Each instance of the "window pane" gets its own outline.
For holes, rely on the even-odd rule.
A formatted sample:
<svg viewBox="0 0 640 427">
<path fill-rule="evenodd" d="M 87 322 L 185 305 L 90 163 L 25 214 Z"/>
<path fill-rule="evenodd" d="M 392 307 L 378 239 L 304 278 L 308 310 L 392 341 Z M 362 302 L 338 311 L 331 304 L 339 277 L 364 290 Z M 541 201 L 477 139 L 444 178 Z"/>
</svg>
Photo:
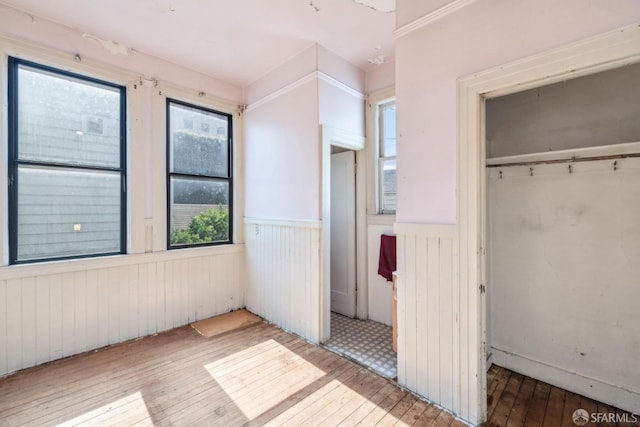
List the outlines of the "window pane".
<svg viewBox="0 0 640 427">
<path fill-rule="evenodd" d="M 170 122 L 170 133 L 169 137 L 170 151 L 170 172 L 177 173 L 218 177 L 229 177 L 228 152 L 228 117 L 210 112 L 177 104 L 171 103 L 169 108 Z"/>
<path fill-rule="evenodd" d="M 397 182 L 396 163 L 396 159 L 382 159 L 382 198 L 381 203 L 383 212 L 396 212 L 396 186 Z"/>
<path fill-rule="evenodd" d="M 59 168 L 44 168 L 25 166 L 18 166 L 18 260 L 23 261 L 36 259 L 120 252 L 120 195 L 120 172 L 107 172 L 81 171 Z"/>
<path fill-rule="evenodd" d="M 229 220 L 229 186 L 228 182 L 199 179 L 188 179 L 171 177 L 171 229 L 170 242 L 171 246 L 178 245 L 230 241 Z"/>
<path fill-rule="evenodd" d="M 382 112 L 382 121 L 381 125 L 382 139 L 382 148 L 381 153 L 382 157 L 387 157 L 396 156 L 396 107 L 395 103 L 387 104 L 381 106 Z"/>
<path fill-rule="evenodd" d="M 20 160 L 26 160 L 88 165 L 106 167 L 120 167 L 120 91 L 115 88 L 60 75 L 20 65 L 18 69 L 18 155 Z"/>
</svg>

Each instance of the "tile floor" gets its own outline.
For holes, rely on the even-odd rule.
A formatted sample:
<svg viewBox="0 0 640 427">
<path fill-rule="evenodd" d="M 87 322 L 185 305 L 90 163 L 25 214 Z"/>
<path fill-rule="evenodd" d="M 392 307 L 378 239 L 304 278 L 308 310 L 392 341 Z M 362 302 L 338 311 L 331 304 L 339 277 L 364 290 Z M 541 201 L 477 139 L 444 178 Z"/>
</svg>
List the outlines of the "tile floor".
<svg viewBox="0 0 640 427">
<path fill-rule="evenodd" d="M 353 319 L 331 312 L 331 339 L 324 345 L 329 349 L 337 353 L 348 357 L 370 368 L 378 374 L 387 378 L 395 378 L 397 374 L 397 356 L 392 347 L 392 327 L 374 321 Z"/>
</svg>

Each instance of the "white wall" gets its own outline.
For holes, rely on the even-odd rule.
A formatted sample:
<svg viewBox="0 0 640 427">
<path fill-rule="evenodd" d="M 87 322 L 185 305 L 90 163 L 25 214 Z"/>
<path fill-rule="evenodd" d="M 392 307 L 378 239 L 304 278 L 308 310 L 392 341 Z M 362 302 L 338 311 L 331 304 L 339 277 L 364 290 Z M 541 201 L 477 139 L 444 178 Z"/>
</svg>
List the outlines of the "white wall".
<svg viewBox="0 0 640 427">
<path fill-rule="evenodd" d="M 318 94 L 317 81 L 312 79 L 293 88 L 264 104 L 254 107 L 250 105 L 244 116 L 246 148 L 245 164 L 246 168 L 245 182 L 246 192 L 246 216 L 258 218 L 285 219 L 320 219 L 320 158 L 318 122 Z"/>
<path fill-rule="evenodd" d="M 0 375 L 95 348 L 150 334 L 244 306 L 244 246 L 240 244 L 166 251 L 166 165 L 165 106 L 167 96 L 234 114 L 234 171 L 242 175 L 241 119 L 236 113 L 237 103 L 241 98 L 241 90 L 212 78 L 134 51 L 129 51 L 128 55 L 113 55 L 75 30 L 0 6 L 0 54 L 3 58 L 0 85 L 2 92 L 1 117 L 7 117 L 6 57 L 10 55 L 120 84 L 127 87 L 127 230 L 127 255 L 8 266 L 7 211 L 7 138 L 4 119 L 0 121 L 1 148 L 0 153 L 0 204 L 0 232 L 2 265 L 0 269 Z M 236 180 L 234 189 L 235 209 L 234 242 L 242 243 L 243 227 L 238 226 L 243 215 L 242 180 Z M 82 62 L 73 61 L 76 52 L 82 56 Z"/>
<path fill-rule="evenodd" d="M 427 15 L 411 0 L 398 0 L 399 25 L 408 24 L 396 31 L 396 86 L 398 121 L 398 202 L 397 219 L 398 223 L 458 224 L 456 191 L 461 183 L 457 183 L 456 146 L 458 137 L 458 92 L 457 80 L 461 77 L 635 22 L 640 16 L 636 2 L 627 0 L 586 2 L 575 0 L 559 2 L 548 0 L 455 2 L 460 8 L 441 9 Z M 460 374 L 452 378 L 440 376 L 443 386 L 453 385 L 458 400 L 443 405 L 464 419 L 474 423 L 482 422 L 483 391 L 481 366 L 481 331 L 484 320 L 479 287 L 475 281 L 477 266 L 464 264 L 457 269 L 460 277 L 453 280 L 454 307 L 459 307 L 459 322 L 454 327 L 454 370 Z M 407 374 L 399 382 L 415 391 L 417 383 L 430 375 L 427 370 L 419 366 L 414 370 L 406 371 L 408 357 L 399 351 L 399 369 Z M 419 340 L 428 340 L 427 345 L 439 343 L 442 335 L 431 335 L 423 331 L 415 335 L 407 335 L 412 342 L 404 345 L 410 352 Z M 422 292 L 434 284 L 434 279 L 426 278 L 415 281 L 415 288 Z M 400 262 L 399 278 L 412 274 L 405 269 L 409 262 Z M 420 394 L 431 399 L 431 391 L 423 389 Z M 460 248 L 465 254 L 478 248 Z M 462 229 L 458 236 L 466 236 L 466 229 Z M 444 291 L 445 284 L 435 282 Z M 426 310 L 423 304 L 418 310 Z"/>
<path fill-rule="evenodd" d="M 365 77 L 365 92 L 368 94 L 379 91 L 383 89 L 395 85 L 395 60 L 391 59 L 381 64 L 367 70 Z"/>
<path fill-rule="evenodd" d="M 496 363 L 615 406 L 637 411 L 640 407 L 640 373 L 638 369 L 638 355 L 640 351 L 640 313 L 636 307 L 640 297 L 640 223 L 640 159 L 618 159 L 618 169 L 614 172 L 611 160 L 575 163 L 570 175 L 566 164 L 537 165 L 531 177 L 528 166 L 488 169 L 488 196 L 489 236 L 487 257 L 489 265 L 488 295 L 490 302 L 491 351 Z"/>
<path fill-rule="evenodd" d="M 250 102 L 244 116 L 246 148 L 246 165 L 245 173 L 246 199 L 247 245 L 249 279 L 247 291 L 247 306 L 271 321 L 313 342 L 320 342 L 322 263 L 321 243 L 322 211 L 322 143 L 320 131 L 322 125 L 361 135 L 364 131 L 364 98 L 361 91 L 364 86 L 364 74 L 348 62 L 320 46 L 314 45 L 267 75 L 245 88 L 245 97 Z M 281 242 L 277 236 L 290 236 Z M 315 227 L 307 227 L 311 222 Z"/>
<path fill-rule="evenodd" d="M 402 170 L 398 185 L 398 222 L 456 223 L 456 80 L 460 77 L 634 22 L 640 19 L 640 9 L 634 0 L 601 0 L 587 3 L 581 0 L 554 1 L 550 0 L 528 0 L 517 2 L 499 0 L 495 1 L 476 1 L 454 12 L 398 38 L 396 48 L 396 85 L 398 120 L 398 170 Z M 409 13 L 414 20 L 420 18 L 422 11 L 414 10 L 416 1 L 398 0 L 398 16 Z"/>
</svg>

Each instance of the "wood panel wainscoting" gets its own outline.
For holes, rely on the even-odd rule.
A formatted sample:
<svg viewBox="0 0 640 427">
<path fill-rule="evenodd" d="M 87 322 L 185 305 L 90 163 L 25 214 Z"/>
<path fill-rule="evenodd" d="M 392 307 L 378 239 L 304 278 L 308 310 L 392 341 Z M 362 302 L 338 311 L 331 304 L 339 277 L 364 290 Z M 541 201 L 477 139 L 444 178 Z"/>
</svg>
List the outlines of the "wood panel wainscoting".
<svg viewBox="0 0 640 427">
<path fill-rule="evenodd" d="M 122 255 L 89 259 L 9 266 L 0 268 L 0 367 L 0 376 L 26 368 L 113 344 L 167 330 L 244 306 L 244 291 L 238 284 L 243 282 L 244 245 L 226 245 L 217 247 L 192 248 L 154 253 Z"/>
<path fill-rule="evenodd" d="M 320 264 L 321 232 L 321 221 L 311 220 L 280 220 L 245 218 L 246 260 L 248 279 L 246 294 L 246 305 L 248 309 L 288 331 L 295 333 L 314 343 L 320 342 L 320 326 L 319 321 L 321 268 Z"/>
</svg>

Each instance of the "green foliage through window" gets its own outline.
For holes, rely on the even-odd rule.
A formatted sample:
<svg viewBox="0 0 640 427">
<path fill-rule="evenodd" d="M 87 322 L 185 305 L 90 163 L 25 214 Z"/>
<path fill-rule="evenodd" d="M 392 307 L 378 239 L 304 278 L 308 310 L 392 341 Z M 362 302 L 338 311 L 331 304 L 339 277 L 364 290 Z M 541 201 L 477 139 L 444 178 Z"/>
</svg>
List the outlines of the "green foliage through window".
<svg viewBox="0 0 640 427">
<path fill-rule="evenodd" d="M 206 243 L 229 240 L 229 211 L 227 207 L 221 205 L 203 212 L 194 217 L 186 229 L 179 230 L 175 230 L 170 234 L 171 245 Z"/>
</svg>

